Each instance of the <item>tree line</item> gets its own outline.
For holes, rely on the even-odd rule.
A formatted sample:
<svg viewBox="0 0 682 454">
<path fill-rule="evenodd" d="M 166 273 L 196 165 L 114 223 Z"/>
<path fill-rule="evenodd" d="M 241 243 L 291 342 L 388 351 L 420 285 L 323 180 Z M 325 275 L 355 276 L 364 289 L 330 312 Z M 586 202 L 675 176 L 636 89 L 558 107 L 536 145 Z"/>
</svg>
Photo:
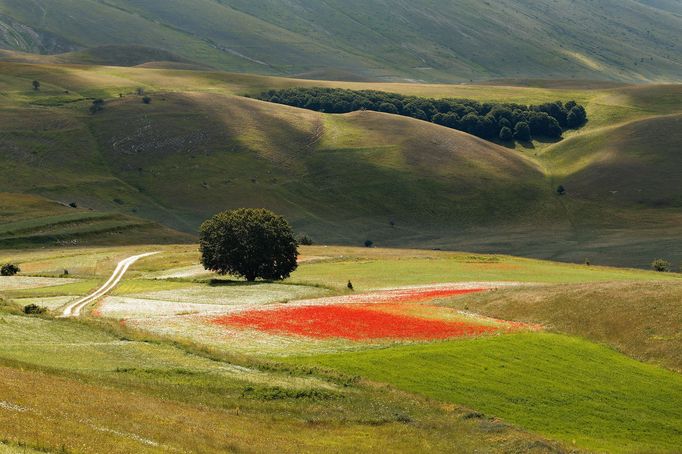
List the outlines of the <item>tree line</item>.
<svg viewBox="0 0 682 454">
<path fill-rule="evenodd" d="M 514 140 L 527 141 L 537 138 L 560 139 L 564 130 L 581 128 L 588 120 L 585 108 L 574 101 L 563 102 L 559 101 L 536 105 L 526 105 L 510 103 L 483 103 L 468 99 L 434 99 L 370 90 L 354 90 L 331 88 L 291 88 L 265 91 L 257 99 L 327 113 L 346 113 L 362 110 L 368 110 L 400 115 L 431 122 L 454 129 L 466 132 L 484 139 L 508 141 Z"/>
</svg>

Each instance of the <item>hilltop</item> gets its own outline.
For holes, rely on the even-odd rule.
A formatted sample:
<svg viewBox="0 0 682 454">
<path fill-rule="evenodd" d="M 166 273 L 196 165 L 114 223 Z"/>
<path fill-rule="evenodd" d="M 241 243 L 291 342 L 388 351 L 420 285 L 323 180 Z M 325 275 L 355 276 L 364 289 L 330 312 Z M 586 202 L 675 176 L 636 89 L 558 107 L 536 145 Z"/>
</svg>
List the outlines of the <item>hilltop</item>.
<svg viewBox="0 0 682 454">
<path fill-rule="evenodd" d="M 286 2 L 267 0 L 195 0 L 190 3 L 178 0 L 152 0 L 80 1 L 76 7 L 68 0 L 0 1 L 0 48 L 39 54 L 67 54 L 66 60 L 93 63 L 92 55 L 103 53 L 96 48 L 116 46 L 138 56 L 132 60 L 121 51 L 117 60 L 106 64 L 130 65 L 141 59 L 146 63 L 161 61 L 185 60 L 223 70 L 323 79 L 445 82 L 513 78 L 586 79 L 665 82 L 679 81 L 682 76 L 682 51 L 677 30 L 682 29 L 682 13 L 677 2 L 645 0 L 543 0 L 532 2 L 501 0 L 495 2 L 434 0 L 404 1 L 293 0 Z M 147 46 L 146 55 L 142 56 L 139 45 Z"/>
<path fill-rule="evenodd" d="M 0 85 L 0 138 L 3 148 L 0 190 L 8 200 L 15 194 L 25 194 L 110 216 L 125 216 L 109 229 L 113 243 L 137 241 L 125 233 L 127 223 L 146 225 L 144 238 L 166 242 L 191 240 L 202 220 L 220 210 L 246 206 L 268 207 L 285 215 L 300 234 L 308 234 L 316 242 L 359 245 L 370 239 L 379 245 L 503 252 L 526 256 L 646 267 L 657 256 L 680 261 L 680 199 L 678 155 L 682 89 L 679 85 L 650 85 L 644 86 L 562 83 L 551 86 L 475 85 L 438 85 L 324 82 L 204 71 L 15 63 L 0 63 L 4 77 Z M 314 86 L 377 90 L 434 98 L 468 98 L 483 102 L 543 103 L 558 100 L 575 100 L 587 108 L 590 120 L 583 129 L 566 131 L 562 141 L 501 145 L 422 120 L 366 110 L 336 116 L 247 98 L 271 89 Z M 50 243 L 74 238 L 74 234 L 55 235 L 54 222 L 46 217 L 41 236 L 25 241 L 21 235 L 2 240 L 5 245 Z M 87 245 L 99 236 L 89 220 L 77 237 Z M 88 109 L 96 97 L 104 99 L 103 111 L 91 115 Z M 33 90 L 31 80 L 41 80 L 40 90 Z M 564 196 L 557 195 L 558 184 L 567 188 Z M 138 92 L 145 92 L 151 103 L 145 104 Z"/>
</svg>

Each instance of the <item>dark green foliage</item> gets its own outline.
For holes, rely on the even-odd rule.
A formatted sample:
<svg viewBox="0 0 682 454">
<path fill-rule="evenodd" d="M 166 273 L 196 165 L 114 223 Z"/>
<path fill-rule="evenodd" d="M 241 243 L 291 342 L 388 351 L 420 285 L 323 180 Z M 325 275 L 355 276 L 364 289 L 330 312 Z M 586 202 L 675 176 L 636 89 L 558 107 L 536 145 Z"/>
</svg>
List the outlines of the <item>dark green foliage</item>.
<svg viewBox="0 0 682 454">
<path fill-rule="evenodd" d="M 586 123 L 587 119 L 587 115 L 585 110 L 583 106 L 575 105 L 570 110 L 567 115 L 567 128 L 578 128 L 582 126 Z"/>
<path fill-rule="evenodd" d="M 529 126 L 527 122 L 523 121 L 516 123 L 514 133 L 514 139 L 521 141 L 527 141 L 531 140 L 531 131 Z"/>
<path fill-rule="evenodd" d="M 36 91 L 40 90 L 41 83 L 37 80 L 34 80 L 32 83 L 33 89 Z"/>
<path fill-rule="evenodd" d="M 559 185 L 556 190 L 557 194 L 561 195 L 565 195 L 566 193 L 565 187 L 563 185 Z"/>
<path fill-rule="evenodd" d="M 325 88 L 292 88 L 279 90 L 271 90 L 259 95 L 260 99 L 302 108 L 330 113 L 346 113 L 359 110 L 370 110 L 406 116 L 434 123 L 454 129 L 461 130 L 488 140 L 514 138 L 524 141 L 529 141 L 534 137 L 561 138 L 564 129 L 581 127 L 587 118 L 585 109 L 571 100 L 565 104 L 559 101 L 535 106 L 531 105 L 482 103 L 467 99 L 431 99 L 370 90 L 359 91 L 343 89 Z M 526 124 L 518 137 L 502 138 L 502 129 L 507 127 L 511 131 L 513 126 L 520 123 Z"/>
<path fill-rule="evenodd" d="M 651 265 L 652 269 L 658 272 L 670 272 L 671 270 L 671 264 L 667 260 L 661 259 L 657 259 L 653 261 Z"/>
<path fill-rule="evenodd" d="M 98 112 L 102 111 L 104 108 L 104 103 L 105 103 L 103 99 L 95 99 L 89 109 L 91 114 L 95 114 Z"/>
<path fill-rule="evenodd" d="M 254 281 L 258 278 L 270 280 L 281 280 L 287 278 L 297 267 L 298 245 L 291 228 L 284 218 L 264 209 L 238 209 L 238 210 L 222 212 L 202 224 L 200 234 L 200 248 L 202 255 L 202 263 L 205 268 L 223 275 L 228 274 L 245 277 L 249 281 Z"/>
<path fill-rule="evenodd" d="M 30 304 L 30 305 L 25 306 L 22 310 L 24 314 L 31 315 L 41 315 L 45 313 L 46 309 L 42 307 L 38 306 L 34 304 Z"/>
<path fill-rule="evenodd" d="M 9 263 L 11 264 L 6 264 L 1 267 L 0 270 L 0 275 L 5 276 L 13 276 L 17 274 L 21 271 L 19 267 L 17 265 L 13 264 Z"/>
<path fill-rule="evenodd" d="M 308 245 L 313 245 L 313 241 L 312 240 L 309 236 L 305 235 L 301 235 L 298 240 L 298 244 L 301 245 L 310 246 Z"/>
<path fill-rule="evenodd" d="M 507 126 L 503 126 L 500 131 L 499 138 L 504 141 L 509 141 L 513 139 L 513 134 L 512 130 L 508 127 Z"/>
<path fill-rule="evenodd" d="M 374 242 L 370 240 L 366 240 L 364 244 L 365 246 L 365 247 L 369 248 L 373 247 Z"/>
<path fill-rule="evenodd" d="M 144 96 L 142 99 L 143 103 L 146 104 L 151 104 L 152 100 L 151 97 L 147 96 Z"/>
</svg>

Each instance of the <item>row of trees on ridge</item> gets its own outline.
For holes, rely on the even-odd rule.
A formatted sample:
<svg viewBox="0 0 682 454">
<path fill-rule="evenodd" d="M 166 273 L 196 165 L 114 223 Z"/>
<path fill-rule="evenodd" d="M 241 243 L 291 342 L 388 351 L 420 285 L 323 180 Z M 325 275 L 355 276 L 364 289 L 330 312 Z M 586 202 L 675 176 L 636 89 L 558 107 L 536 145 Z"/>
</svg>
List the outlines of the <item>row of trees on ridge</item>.
<svg viewBox="0 0 682 454">
<path fill-rule="evenodd" d="M 347 113 L 360 110 L 369 110 L 407 116 L 463 131 L 487 140 L 496 140 L 509 141 L 513 140 L 528 141 L 538 137 L 553 139 L 561 138 L 564 130 L 579 128 L 587 122 L 587 114 L 585 108 L 574 101 L 563 102 L 559 101 L 537 105 L 527 105 L 508 103 L 483 103 L 468 99 L 434 99 L 370 90 L 361 91 L 331 88 L 291 88 L 265 91 L 258 98 L 266 101 L 328 113 Z"/>
</svg>

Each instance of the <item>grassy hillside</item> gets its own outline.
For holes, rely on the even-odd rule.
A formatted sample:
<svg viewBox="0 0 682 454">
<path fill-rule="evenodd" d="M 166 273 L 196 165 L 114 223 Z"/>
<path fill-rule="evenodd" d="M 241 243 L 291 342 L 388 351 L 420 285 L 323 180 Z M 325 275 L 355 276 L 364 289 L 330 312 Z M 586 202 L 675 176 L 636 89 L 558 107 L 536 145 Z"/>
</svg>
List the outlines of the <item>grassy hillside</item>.
<svg viewBox="0 0 682 454">
<path fill-rule="evenodd" d="M 57 53 L 109 45 L 141 45 L 166 50 L 192 61 L 222 69 L 321 78 L 446 81 L 462 81 L 509 77 L 584 78 L 638 81 L 678 81 L 682 73 L 682 55 L 674 43 L 682 22 L 677 4 L 661 1 L 551 1 L 529 2 L 506 0 L 489 4 L 471 0 L 423 0 L 417 3 L 398 0 L 384 2 L 295 0 L 290 2 L 234 0 L 196 0 L 190 4 L 179 0 L 84 0 L 75 5 L 68 0 L 0 1 L 0 48 L 37 53 Z"/>
<path fill-rule="evenodd" d="M 502 319 L 538 323 L 560 332 L 587 338 L 595 342 L 604 343 L 639 360 L 660 364 L 677 371 L 682 371 L 682 339 L 679 328 L 682 323 L 682 287 L 679 282 L 614 282 L 545 286 L 536 288 L 510 289 L 467 297 L 447 304 L 453 307 L 462 308 Z"/>
<path fill-rule="evenodd" d="M 679 429 L 682 417 L 678 403 L 681 398 L 682 379 L 679 375 L 625 358 L 610 350 L 578 339 L 555 335 L 535 333 L 393 348 L 393 349 L 302 358 L 292 361 L 310 365 L 322 365 L 377 381 L 392 383 L 401 389 L 420 393 L 444 402 L 463 402 L 488 414 L 499 416 L 544 434 L 588 449 L 617 452 L 675 452 L 681 443 Z"/>
<path fill-rule="evenodd" d="M 0 247 L 4 249 L 58 245 L 65 246 L 103 244 L 160 243 L 169 243 L 187 241 L 192 237 L 153 222 L 116 212 L 101 212 L 69 206 L 63 202 L 57 202 L 34 196 L 14 193 L 0 193 Z"/>
<path fill-rule="evenodd" d="M 542 83 L 538 86 L 488 85 L 439 85 L 321 82 L 203 71 L 14 63 L 0 63 L 3 73 L 0 83 L 0 142 L 6 151 L 0 191 L 27 193 L 104 212 L 144 218 L 193 234 L 201 221 L 218 210 L 244 206 L 265 206 L 287 215 L 298 232 L 308 234 L 316 241 L 359 245 L 369 238 L 377 244 L 498 252 L 573 261 L 646 266 L 656 257 L 682 262 L 676 156 L 680 87 L 675 85 L 626 86 L 605 84 Z M 332 116 L 239 97 L 272 88 L 317 85 L 375 89 L 432 97 L 465 97 L 479 100 L 531 103 L 574 99 L 588 107 L 589 125 L 557 143 L 534 142 L 531 146 L 502 147 L 453 130 L 407 118 L 371 112 Z M 94 116 L 87 112 L 93 98 L 105 98 L 105 109 Z M 153 100 L 148 106 L 135 94 L 142 87 Z M 554 190 L 563 183 L 569 194 L 559 198 Z M 30 87 L 33 79 L 42 81 L 39 92 Z"/>
</svg>

